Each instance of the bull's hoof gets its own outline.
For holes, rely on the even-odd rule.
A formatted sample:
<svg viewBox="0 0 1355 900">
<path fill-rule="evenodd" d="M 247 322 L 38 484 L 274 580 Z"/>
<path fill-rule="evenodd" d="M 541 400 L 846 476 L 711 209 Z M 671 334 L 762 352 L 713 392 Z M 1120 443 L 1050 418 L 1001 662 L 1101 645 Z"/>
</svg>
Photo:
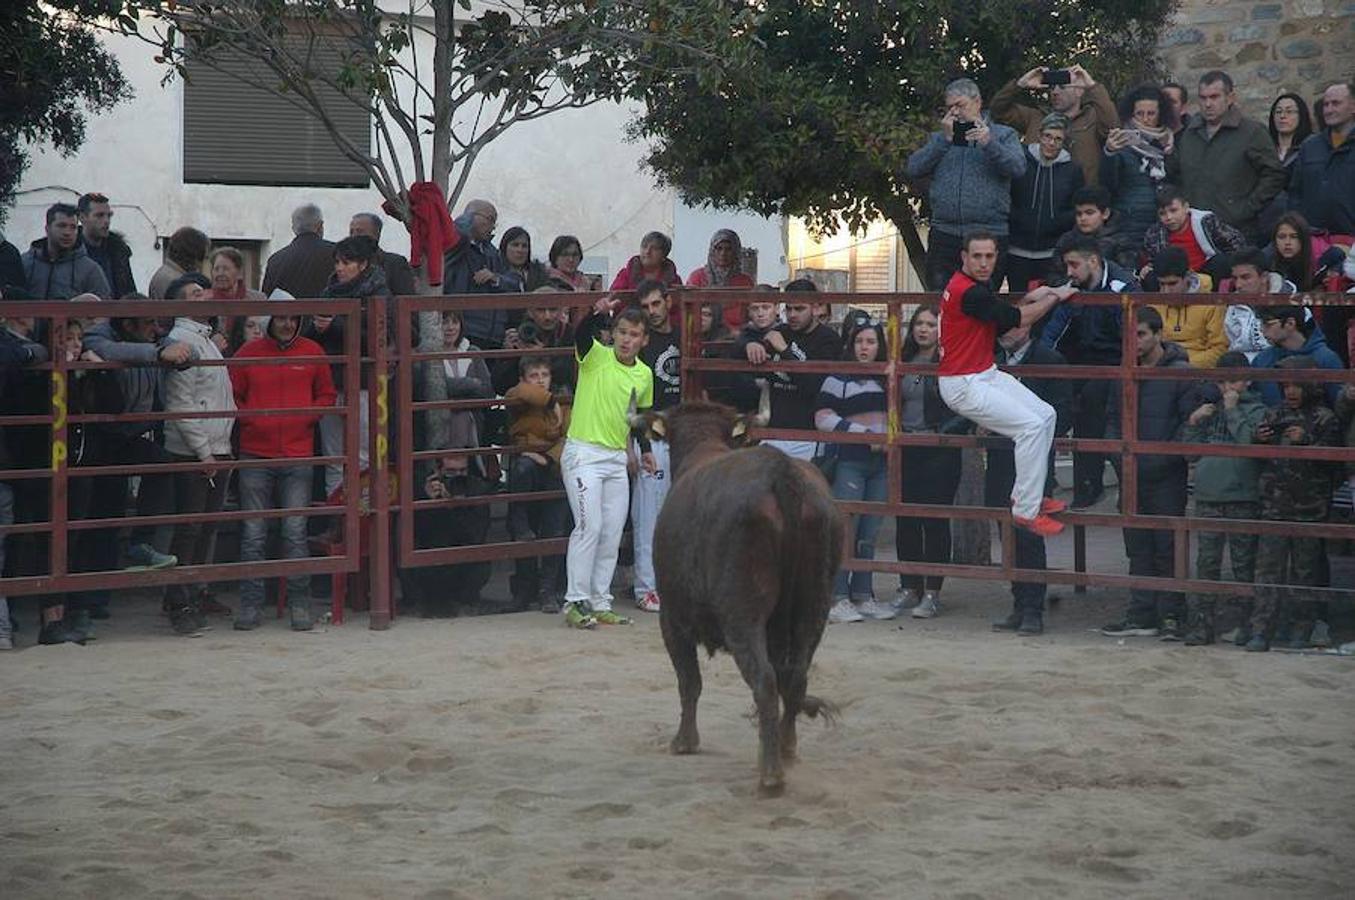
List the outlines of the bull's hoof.
<svg viewBox="0 0 1355 900">
<path fill-rule="evenodd" d="M 783 777 L 779 776 L 764 776 L 759 782 L 757 794 L 761 798 L 775 798 L 780 797 L 784 794 L 785 788 L 785 782 Z"/>
<path fill-rule="evenodd" d="M 670 749 L 673 754 L 678 755 L 686 755 L 698 753 L 699 748 L 699 738 L 696 736 L 687 736 L 680 734 L 673 738 L 670 744 Z"/>
</svg>

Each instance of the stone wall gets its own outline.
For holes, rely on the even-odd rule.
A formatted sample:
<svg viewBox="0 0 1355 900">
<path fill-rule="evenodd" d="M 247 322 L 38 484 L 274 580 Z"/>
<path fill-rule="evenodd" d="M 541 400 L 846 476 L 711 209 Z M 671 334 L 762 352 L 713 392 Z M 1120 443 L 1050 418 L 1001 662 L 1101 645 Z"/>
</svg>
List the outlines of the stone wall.
<svg viewBox="0 0 1355 900">
<path fill-rule="evenodd" d="M 1311 101 L 1329 82 L 1355 77 L 1355 0 L 1183 0 L 1174 25 L 1167 32 L 1159 50 L 1168 73 L 1192 92 L 1199 76 L 1205 71 L 1222 68 L 1235 79 L 1240 104 L 1253 118 L 1264 119 L 1274 97 L 1290 90 Z"/>
</svg>

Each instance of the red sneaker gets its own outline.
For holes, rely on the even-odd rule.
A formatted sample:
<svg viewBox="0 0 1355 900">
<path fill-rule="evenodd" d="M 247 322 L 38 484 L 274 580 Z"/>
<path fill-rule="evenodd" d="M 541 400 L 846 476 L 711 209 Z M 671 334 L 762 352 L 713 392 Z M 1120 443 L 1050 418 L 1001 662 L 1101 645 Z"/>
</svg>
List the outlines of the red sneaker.
<svg viewBox="0 0 1355 900">
<path fill-rule="evenodd" d="M 1040 514 L 1051 516 L 1065 512 L 1068 508 L 1066 502 L 1050 497 L 1043 497 L 1041 503 L 1040 510 Z"/>
<path fill-rule="evenodd" d="M 1064 524 L 1057 521 L 1042 512 L 1032 519 L 1016 516 L 1012 517 L 1016 525 L 1043 537 L 1055 536 L 1064 530 Z"/>
</svg>

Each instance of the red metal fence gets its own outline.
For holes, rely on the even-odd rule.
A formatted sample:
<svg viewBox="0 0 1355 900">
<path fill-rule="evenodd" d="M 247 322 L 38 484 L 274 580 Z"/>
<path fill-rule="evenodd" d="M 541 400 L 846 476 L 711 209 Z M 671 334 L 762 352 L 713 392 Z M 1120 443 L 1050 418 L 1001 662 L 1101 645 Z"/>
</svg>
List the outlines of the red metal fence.
<svg viewBox="0 0 1355 900">
<path fill-rule="evenodd" d="M 67 446 L 72 426 L 243 415 L 217 410 L 119 415 L 69 412 L 69 379 L 81 370 L 119 368 L 119 364 L 67 361 L 61 352 L 34 370 L 50 372 L 49 410 L 42 414 L 0 416 L 0 427 L 48 426 L 50 452 L 41 464 L 0 471 L 0 482 L 43 481 L 48 485 L 50 517 L 0 527 L 0 535 L 46 533 L 50 544 L 49 570 L 0 580 L 0 595 L 39 594 L 284 575 L 358 572 L 365 562 L 371 587 L 371 628 L 386 628 L 392 620 L 392 562 L 403 568 L 565 553 L 566 539 L 417 548 L 415 511 L 564 498 L 563 491 L 415 500 L 416 477 L 437 458 L 483 456 L 512 457 L 515 448 L 495 445 L 447 450 L 416 447 L 416 418 L 438 411 L 486 410 L 502 406 L 502 399 L 429 401 L 415 398 L 421 367 L 474 356 L 490 361 L 523 355 L 521 350 L 421 352 L 415 345 L 417 315 L 449 311 L 521 309 L 546 305 L 575 309 L 591 307 L 598 295 L 556 294 L 403 297 L 398 299 L 285 301 L 288 314 L 332 314 L 345 324 L 345 345 L 342 355 L 275 360 L 235 359 L 197 364 L 235 366 L 324 361 L 341 369 L 343 404 L 322 412 L 345 417 L 343 456 L 288 460 L 288 464 L 340 464 L 344 470 L 343 504 L 303 510 L 69 520 L 66 501 L 71 479 L 107 475 L 147 475 L 146 466 L 69 466 Z M 1069 512 L 1062 518 L 1074 527 L 1075 570 L 1028 570 L 1015 567 L 1010 513 L 990 507 L 926 506 L 902 501 L 902 450 L 912 446 L 1001 448 L 1010 442 L 996 437 L 905 433 L 900 426 L 900 379 L 905 374 L 934 372 L 934 366 L 905 363 L 901 358 L 904 309 L 938 298 L 924 294 L 803 294 L 815 303 L 884 305 L 888 355 L 882 363 L 827 361 L 769 363 L 755 367 L 740 359 L 708 358 L 697 327 L 701 305 L 790 300 L 788 296 L 749 292 L 687 291 L 680 293 L 683 346 L 681 373 L 685 398 L 699 396 L 705 374 L 767 371 L 885 377 L 890 415 L 884 436 L 765 428 L 756 437 L 881 446 L 888 460 L 888 498 L 883 502 L 841 502 L 847 513 L 997 521 L 1003 541 L 999 565 L 949 565 L 847 558 L 847 569 L 999 580 L 1183 590 L 1222 594 L 1251 594 L 1253 585 L 1190 578 L 1190 535 L 1197 531 L 1289 534 L 1355 540 L 1355 525 L 1149 516 L 1138 513 L 1135 458 L 1144 454 L 1316 459 L 1348 463 L 1355 461 L 1355 448 L 1207 445 L 1144 441 L 1137 438 L 1137 402 L 1140 382 L 1158 379 L 1201 381 L 1201 370 L 1146 368 L 1135 366 L 1134 309 L 1147 303 L 1177 305 L 1275 304 L 1277 298 L 1230 295 L 1077 295 L 1074 304 L 1119 306 L 1123 319 L 1123 362 L 1117 366 L 1020 366 L 1021 377 L 1115 380 L 1119 383 L 1122 439 L 1058 438 L 1056 449 L 1097 451 L 1121 457 L 1121 513 Z M 298 516 L 342 517 L 343 555 L 251 564 L 215 563 L 149 572 L 71 572 L 70 535 L 89 529 Z M 68 321 L 101 317 L 163 317 L 176 313 L 220 316 L 269 315 L 278 303 L 257 301 L 5 302 L 0 309 L 8 320 L 32 319 L 45 325 L 49 349 L 62 348 Z M 1086 571 L 1086 527 L 1170 529 L 1176 537 L 1173 577 L 1161 578 Z M 1288 371 L 1286 381 L 1355 383 L 1352 370 Z M 162 472 L 271 465 L 268 459 L 172 464 L 153 467 Z M 371 477 L 369 498 L 360 489 L 358 460 L 361 441 L 368 442 L 372 470 L 392 477 Z M 1347 295 L 1304 295 L 1302 302 L 1315 306 L 1352 304 Z M 1207 378 L 1258 378 L 1258 370 L 1210 369 Z M 370 434 L 361 434 L 356 410 L 363 394 L 370 409 Z M 246 410 L 248 415 L 320 414 L 320 409 Z M 531 353 L 572 357 L 572 344 Z"/>
</svg>

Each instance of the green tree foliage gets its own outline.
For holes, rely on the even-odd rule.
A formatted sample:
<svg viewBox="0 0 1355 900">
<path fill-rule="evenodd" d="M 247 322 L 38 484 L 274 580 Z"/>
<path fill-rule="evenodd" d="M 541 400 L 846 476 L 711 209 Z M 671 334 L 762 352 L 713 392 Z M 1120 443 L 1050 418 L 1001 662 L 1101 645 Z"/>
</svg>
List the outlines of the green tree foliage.
<svg viewBox="0 0 1355 900">
<path fill-rule="evenodd" d="M 908 155 L 936 128 L 944 83 L 961 75 L 975 78 L 989 98 L 1006 81 L 1037 65 L 1081 64 L 1113 89 L 1152 74 L 1154 47 L 1177 0 L 809 0 L 728 1 L 717 33 L 694 35 L 695 42 L 720 49 L 724 68 L 674 77 L 665 74 L 662 48 L 655 53 L 656 70 L 636 87 L 647 108 L 632 125 L 633 136 L 652 144 L 647 163 L 663 182 L 678 189 L 688 201 L 805 217 L 814 229 L 831 234 L 841 218 L 855 231 L 882 214 L 898 225 L 916 263 L 922 247 L 915 228 L 925 194 L 902 177 Z"/>
<path fill-rule="evenodd" d="M 47 143 L 65 156 L 75 152 L 84 141 L 87 114 L 105 111 L 132 94 L 116 61 L 100 44 L 90 21 L 116 13 L 121 4 L 113 0 L 8 0 L 0 5 L 0 223 L 10 206 L 33 145 Z"/>
</svg>

